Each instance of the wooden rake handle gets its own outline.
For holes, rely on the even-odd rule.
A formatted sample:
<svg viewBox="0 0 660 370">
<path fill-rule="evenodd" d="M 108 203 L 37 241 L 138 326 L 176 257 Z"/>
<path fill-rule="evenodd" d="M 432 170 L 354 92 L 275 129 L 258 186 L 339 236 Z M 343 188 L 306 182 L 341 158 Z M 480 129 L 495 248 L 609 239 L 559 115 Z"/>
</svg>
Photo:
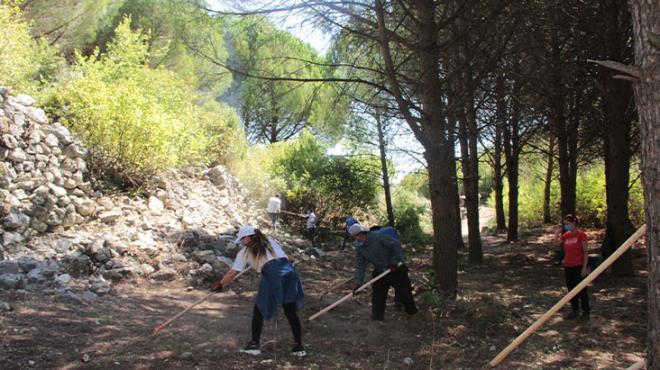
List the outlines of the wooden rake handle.
<svg viewBox="0 0 660 370">
<path fill-rule="evenodd" d="M 643 225 L 631 236 L 609 257 L 604 261 L 592 272 L 587 276 L 576 286 L 521 334 L 494 358 L 489 363 L 490 367 L 495 367 L 502 361 L 516 348 L 532 334 L 554 314 L 558 311 L 569 301 L 579 293 L 584 288 L 594 280 L 632 246 L 639 238 L 645 234 L 647 225 Z"/>
<path fill-rule="evenodd" d="M 332 304 L 313 315 L 308 318 L 309 322 L 317 318 L 323 314 L 347 300 L 353 297 L 354 293 L 352 292 L 346 295 Z M 355 290 L 355 293 L 359 292 L 371 285 L 385 276 L 392 271 L 388 269 L 382 273 L 372 279 Z M 402 266 L 402 263 L 399 263 L 398 266 Z"/>
<path fill-rule="evenodd" d="M 152 333 L 153 336 L 157 335 L 164 330 L 165 327 L 202 302 L 206 300 L 217 292 L 213 291 L 196 301 L 188 307 L 177 314 L 163 323 L 155 327 Z M 236 279 L 242 275 L 251 268 L 248 267 L 236 275 L 232 281 Z"/>
</svg>

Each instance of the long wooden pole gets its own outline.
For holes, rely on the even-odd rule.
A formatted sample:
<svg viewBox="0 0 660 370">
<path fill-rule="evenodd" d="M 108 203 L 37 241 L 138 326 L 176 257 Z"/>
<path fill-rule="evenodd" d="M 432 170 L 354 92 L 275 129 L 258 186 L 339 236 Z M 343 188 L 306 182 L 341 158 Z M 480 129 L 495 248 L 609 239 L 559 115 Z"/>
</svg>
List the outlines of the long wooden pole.
<svg viewBox="0 0 660 370">
<path fill-rule="evenodd" d="M 646 364 L 645 359 L 642 359 L 625 370 L 640 370 L 644 368 L 645 368 Z"/>
<path fill-rule="evenodd" d="M 633 245 L 646 231 L 646 225 L 643 225 L 631 236 L 609 257 L 604 261 L 592 272 L 580 282 L 577 286 L 567 293 L 564 297 L 545 313 L 494 358 L 489 363 L 490 367 L 495 367 L 543 324 L 554 314 L 558 311 L 569 301 L 579 293 L 583 289 L 594 280 Z"/>
<path fill-rule="evenodd" d="M 324 296 L 337 288 L 351 281 L 353 279 L 352 277 L 345 280 L 343 280 L 339 283 L 333 286 L 324 292 L 320 295 L 319 300 L 322 300 Z"/>
<path fill-rule="evenodd" d="M 329 306 L 315 314 L 309 317 L 308 320 L 311 321 L 317 318 L 328 311 L 342 303 L 347 300 L 353 297 L 354 293 L 351 292 Z M 355 293 L 359 292 L 371 285 L 385 276 L 392 271 L 388 269 L 382 273 L 372 279 L 355 290 Z M 400 262 L 398 266 L 402 265 Z"/>
<path fill-rule="evenodd" d="M 164 330 L 165 327 L 199 304 L 206 300 L 217 292 L 216 291 L 212 291 L 192 304 L 188 307 L 177 314 L 162 324 L 155 327 L 151 335 L 157 335 Z M 250 269 L 249 266 L 242 271 L 236 275 L 232 281 L 233 281 L 242 275 Z"/>
</svg>

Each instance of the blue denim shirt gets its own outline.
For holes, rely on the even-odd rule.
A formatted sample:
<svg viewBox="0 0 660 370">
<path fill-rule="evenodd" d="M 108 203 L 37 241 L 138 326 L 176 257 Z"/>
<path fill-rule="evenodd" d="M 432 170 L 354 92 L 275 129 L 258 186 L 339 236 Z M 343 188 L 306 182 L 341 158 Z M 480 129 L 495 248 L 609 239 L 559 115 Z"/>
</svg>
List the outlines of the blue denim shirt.
<svg viewBox="0 0 660 370">
<path fill-rule="evenodd" d="M 403 253 L 400 242 L 396 240 L 387 234 L 375 232 L 368 232 L 368 241 L 361 246 L 356 248 L 356 271 L 354 283 L 361 285 L 364 282 L 365 270 L 368 263 L 373 264 L 376 271 L 383 271 L 387 269 L 392 265 L 403 261 Z"/>
</svg>

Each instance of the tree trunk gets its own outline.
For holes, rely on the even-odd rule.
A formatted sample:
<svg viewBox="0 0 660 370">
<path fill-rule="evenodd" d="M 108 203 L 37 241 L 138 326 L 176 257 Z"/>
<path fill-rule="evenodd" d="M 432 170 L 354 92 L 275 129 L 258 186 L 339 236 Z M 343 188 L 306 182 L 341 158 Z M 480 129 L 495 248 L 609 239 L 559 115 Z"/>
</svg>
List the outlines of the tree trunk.
<svg viewBox="0 0 660 370">
<path fill-rule="evenodd" d="M 461 161 L 463 172 L 463 186 L 465 194 L 465 205 L 467 213 L 468 235 L 469 261 L 473 263 L 479 263 L 483 262 L 483 258 L 479 228 L 479 216 L 478 211 L 479 207 L 478 200 L 478 175 L 475 171 L 474 161 L 479 161 L 476 153 L 472 152 L 470 126 L 469 122 L 472 118 L 463 110 L 459 124 L 459 140 L 461 147 Z M 466 106 L 465 109 L 471 109 Z"/>
<path fill-rule="evenodd" d="M 519 144 L 519 126 L 520 105 L 516 97 L 518 97 L 519 86 L 518 82 L 514 82 L 514 87 L 511 118 L 508 125 L 504 128 L 503 133 L 504 149 L 507 169 L 508 191 L 508 218 L 507 241 L 516 241 L 518 238 L 518 180 Z"/>
<path fill-rule="evenodd" d="M 378 139 L 380 158 L 384 192 L 385 196 L 386 208 L 389 226 L 394 226 L 395 222 L 392 203 L 387 164 L 385 145 L 383 130 L 380 112 L 381 111 L 377 110 L 374 116 L 377 126 L 378 135 Z"/>
<path fill-rule="evenodd" d="M 443 113 L 444 99 L 440 78 L 439 68 L 440 50 L 437 42 L 436 5 L 433 0 L 422 0 L 414 2 L 414 11 L 418 18 L 416 34 L 418 38 L 416 51 L 421 72 L 418 92 L 423 110 L 413 115 L 400 87 L 389 45 L 385 22 L 385 15 L 380 0 L 375 0 L 374 5 L 376 12 L 380 47 L 386 71 L 386 76 L 400 112 L 425 150 L 424 154 L 429 173 L 429 186 L 434 234 L 433 267 L 437 284 L 442 295 L 450 299 L 455 299 L 457 291 L 457 259 L 456 240 L 460 237 L 456 224 L 458 216 L 455 205 L 458 194 L 456 179 L 456 167 L 454 153 L 454 132 Z"/>
<path fill-rule="evenodd" d="M 553 223 L 551 212 L 551 187 L 553 175 L 554 160 L 555 154 L 555 137 L 552 135 L 549 136 L 548 159 L 545 180 L 544 188 L 543 205 L 543 223 Z"/>
<path fill-rule="evenodd" d="M 496 96 L 497 122 L 495 128 L 494 151 L 494 181 L 495 203 L 497 230 L 506 230 L 506 225 L 503 198 L 503 185 L 504 171 L 502 163 L 502 132 L 507 124 L 507 113 L 505 97 L 505 76 L 499 75 L 496 81 Z"/>
<path fill-rule="evenodd" d="M 607 217 L 612 233 L 611 237 L 615 245 L 620 245 L 630 236 L 635 229 L 630 220 L 628 211 L 630 158 L 632 154 L 631 143 L 631 132 L 632 118 L 630 105 L 633 99 L 632 87 L 629 82 L 612 78 L 616 74 L 608 69 L 600 69 L 599 74 L 600 89 L 603 97 L 601 107 L 604 118 L 604 154 L 606 185 Z M 631 20 L 626 2 L 621 0 L 602 1 L 603 17 L 608 25 L 604 41 L 606 59 L 621 62 L 627 62 L 626 58 Z M 630 251 L 628 251 L 615 262 L 612 268 L 612 274 L 619 276 L 632 276 L 634 273 Z"/>
<path fill-rule="evenodd" d="M 551 60 L 555 63 L 552 73 L 552 83 L 556 88 L 552 89 L 553 93 L 550 103 L 550 122 L 552 130 L 557 139 L 558 161 L 560 189 L 560 207 L 562 216 L 569 214 L 575 214 L 576 206 L 575 201 L 576 197 L 575 192 L 575 186 L 576 180 L 571 177 L 572 170 L 571 165 L 571 161 L 570 140 L 569 135 L 578 133 L 570 133 L 568 127 L 566 115 L 566 89 L 562 88 L 565 82 L 560 67 L 561 55 L 559 42 L 557 38 L 553 37 L 551 43 Z"/>
<path fill-rule="evenodd" d="M 655 1 L 631 0 L 635 53 L 635 63 L 640 69 L 640 76 L 639 81 L 633 84 L 634 93 L 638 111 L 641 131 L 641 148 L 642 180 L 645 196 L 645 215 L 647 227 L 646 238 L 646 244 L 648 257 L 648 292 L 649 296 L 647 365 L 647 369 L 660 369 L 660 246 L 659 242 L 660 218 L 660 156 L 660 81 L 660 46 L 657 40 L 660 38 L 660 3 Z M 651 42 L 652 38 L 656 40 L 655 47 Z"/>
</svg>

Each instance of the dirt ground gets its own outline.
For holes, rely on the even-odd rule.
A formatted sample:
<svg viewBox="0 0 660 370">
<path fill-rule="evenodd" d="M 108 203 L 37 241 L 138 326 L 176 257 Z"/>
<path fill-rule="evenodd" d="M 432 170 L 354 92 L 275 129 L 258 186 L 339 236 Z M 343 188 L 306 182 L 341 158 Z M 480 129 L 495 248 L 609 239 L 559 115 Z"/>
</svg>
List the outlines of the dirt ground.
<svg viewBox="0 0 660 370">
<path fill-rule="evenodd" d="M 349 251 L 338 252 L 334 246 L 325 246 L 332 252 L 323 258 L 304 262 L 293 257 L 306 290 L 305 308 L 299 313 L 303 323 L 303 340 L 309 356 L 301 359 L 291 356 L 292 339 L 288 324 L 281 311 L 265 324 L 262 339 L 264 353 L 257 357 L 237 352 L 249 339 L 250 320 L 258 276 L 250 272 L 234 283 L 228 291 L 216 294 L 174 322 L 158 336 L 150 336 L 153 328 L 208 293 L 201 288 L 187 288 L 183 282 L 153 283 L 145 280 L 119 284 L 114 295 L 104 297 L 91 306 L 54 302 L 51 297 L 35 294 L 10 300 L 13 311 L 0 313 L 0 369 L 164 369 L 455 369 L 486 368 L 489 361 L 566 293 L 562 269 L 553 265 L 549 230 L 538 230 L 521 235 L 520 243 L 506 243 L 501 236 L 484 236 L 484 264 L 469 266 L 462 250 L 459 265 L 459 296 L 455 302 L 444 302 L 430 291 L 430 247 L 409 248 L 411 277 L 419 292 L 416 297 L 421 312 L 410 317 L 394 308 L 390 297 L 384 324 L 370 321 L 369 291 L 311 322 L 305 319 L 348 292 L 350 283 L 321 297 L 323 291 L 352 276 L 353 256 Z M 601 277 L 589 289 L 592 306 L 592 320 L 587 323 L 567 321 L 557 314 L 498 367 L 504 369 L 544 369 L 627 368 L 643 356 L 646 339 L 646 251 L 638 245 L 632 251 L 637 276 L 630 278 Z M 592 240 L 592 254 L 597 254 L 598 240 Z"/>
</svg>

